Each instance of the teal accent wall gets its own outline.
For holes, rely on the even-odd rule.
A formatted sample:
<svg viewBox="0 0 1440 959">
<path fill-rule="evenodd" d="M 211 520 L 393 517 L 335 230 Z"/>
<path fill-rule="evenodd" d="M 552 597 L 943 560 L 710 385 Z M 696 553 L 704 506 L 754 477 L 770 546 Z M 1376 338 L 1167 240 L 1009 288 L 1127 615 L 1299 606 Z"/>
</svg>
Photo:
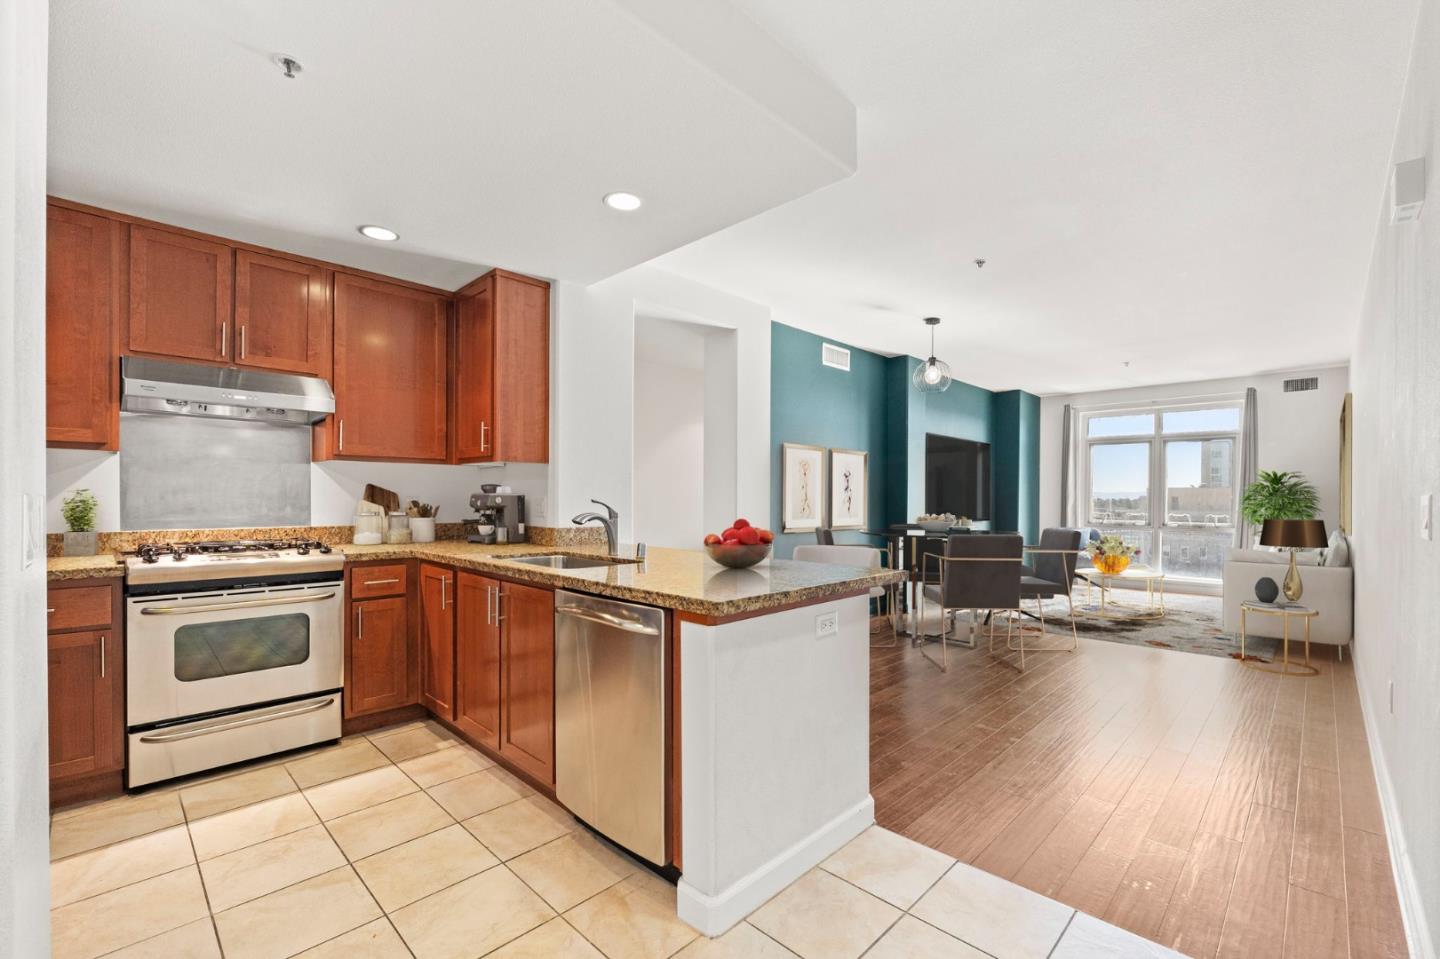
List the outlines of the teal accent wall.
<svg viewBox="0 0 1440 959">
<path fill-rule="evenodd" d="M 788 559 L 795 544 L 816 543 L 813 534 L 782 534 L 781 516 L 782 444 L 787 442 L 868 452 L 868 512 L 871 525 L 887 522 L 887 421 L 886 357 L 777 323 L 772 323 L 771 366 L 771 435 L 773 443 L 771 513 L 767 524 L 776 534 L 775 556 Z M 821 346 L 825 341 L 851 349 L 851 368 L 848 373 L 821 364 Z M 827 497 L 829 476 L 826 462 Z"/>
<path fill-rule="evenodd" d="M 813 534 L 781 534 L 782 487 L 782 444 L 788 442 L 869 452 L 869 525 L 877 527 L 910 520 L 924 511 L 925 434 L 935 433 L 991 444 L 993 487 L 991 528 L 1021 530 L 1028 543 L 1038 540 L 1039 484 L 1039 398 L 1020 390 L 996 393 L 955 380 L 945 392 L 922 394 L 911 385 L 912 370 L 922 361 L 910 356 L 887 357 L 772 322 L 771 378 L 772 504 L 769 525 L 777 533 L 775 556 L 788 559 L 795 545 L 815 543 Z M 819 352 L 826 341 L 851 350 L 851 370 L 847 373 L 822 365 Z M 836 537 L 843 542 L 867 541 L 841 532 Z"/>
</svg>

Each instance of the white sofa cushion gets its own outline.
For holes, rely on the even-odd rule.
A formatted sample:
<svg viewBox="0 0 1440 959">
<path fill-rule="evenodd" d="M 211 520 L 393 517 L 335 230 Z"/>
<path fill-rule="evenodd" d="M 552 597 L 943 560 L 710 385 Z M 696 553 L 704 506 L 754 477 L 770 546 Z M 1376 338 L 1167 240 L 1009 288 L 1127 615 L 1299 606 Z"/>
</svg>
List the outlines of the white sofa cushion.
<svg viewBox="0 0 1440 959">
<path fill-rule="evenodd" d="M 1325 552 L 1325 558 L 1324 565 L 1328 567 L 1348 567 L 1350 563 L 1350 550 L 1347 535 L 1338 528 L 1333 530 L 1329 538 L 1329 544 Z"/>
<path fill-rule="evenodd" d="M 1231 548 L 1227 558 L 1228 562 L 1238 562 L 1256 564 L 1277 564 L 1288 565 L 1290 560 L 1289 552 L 1282 550 Z M 1320 550 L 1295 550 L 1296 565 L 1303 566 L 1322 566 L 1323 555 Z"/>
</svg>

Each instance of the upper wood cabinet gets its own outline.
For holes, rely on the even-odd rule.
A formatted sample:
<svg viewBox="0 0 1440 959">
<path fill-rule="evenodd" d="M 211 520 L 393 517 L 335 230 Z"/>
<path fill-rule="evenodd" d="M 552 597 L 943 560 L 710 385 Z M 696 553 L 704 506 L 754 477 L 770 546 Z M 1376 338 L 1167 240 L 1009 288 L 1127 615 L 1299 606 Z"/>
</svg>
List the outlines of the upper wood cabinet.
<svg viewBox="0 0 1440 959">
<path fill-rule="evenodd" d="M 118 451 L 118 341 L 120 324 L 123 226 L 105 217 L 50 205 L 47 211 L 46 370 L 46 436 L 48 444 Z"/>
<path fill-rule="evenodd" d="M 422 562 L 419 567 L 421 675 L 420 702 L 433 713 L 447 720 L 455 720 L 455 636 L 456 574 L 451 568 Z"/>
<path fill-rule="evenodd" d="M 233 251 L 226 243 L 134 224 L 130 230 L 129 299 L 126 351 L 168 357 L 232 363 Z"/>
<path fill-rule="evenodd" d="M 242 249 L 235 252 L 235 295 L 232 355 L 238 365 L 282 372 L 329 377 L 331 369 L 330 340 L 331 317 L 330 300 L 330 272 L 322 267 L 282 257 Z"/>
<path fill-rule="evenodd" d="M 334 389 L 337 404 L 332 427 L 317 434 L 316 458 L 331 457 L 445 462 L 447 458 L 447 409 L 449 297 L 414 288 L 344 273 L 334 274 Z"/>
<path fill-rule="evenodd" d="M 456 357 L 452 400 L 455 436 L 454 462 L 499 461 L 548 463 L 550 287 L 542 281 L 496 269 L 465 287 L 456 294 Z"/>
<path fill-rule="evenodd" d="M 499 613 L 503 646 L 502 705 L 500 755 L 541 782 L 554 784 L 555 693 L 554 684 L 554 591 L 505 582 L 500 589 Z"/>
</svg>

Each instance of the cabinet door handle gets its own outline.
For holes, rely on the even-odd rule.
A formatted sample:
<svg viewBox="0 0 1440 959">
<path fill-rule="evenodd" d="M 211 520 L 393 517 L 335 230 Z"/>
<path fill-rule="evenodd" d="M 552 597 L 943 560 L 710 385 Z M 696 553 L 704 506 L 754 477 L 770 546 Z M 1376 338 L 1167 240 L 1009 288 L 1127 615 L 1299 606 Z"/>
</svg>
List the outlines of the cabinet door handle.
<svg viewBox="0 0 1440 959">
<path fill-rule="evenodd" d="M 356 605 L 356 620 L 357 640 L 363 640 L 363 606 Z"/>
<path fill-rule="evenodd" d="M 100 676 L 103 680 L 106 676 L 107 669 L 106 656 L 107 637 L 102 635 L 99 639 L 99 656 Z"/>
<path fill-rule="evenodd" d="M 446 589 L 448 578 L 443 576 L 440 578 L 441 594 L 441 608 L 443 611 L 446 607 Z"/>
<path fill-rule="evenodd" d="M 400 581 L 398 578 L 386 578 L 384 579 L 374 579 L 362 581 L 361 585 L 366 586 L 390 584 L 394 584 Z"/>
<path fill-rule="evenodd" d="M 481 426 L 480 444 L 482 453 L 489 451 L 489 445 L 486 438 L 489 428 L 486 422 L 482 421 Z"/>
<path fill-rule="evenodd" d="M 492 586 L 486 586 L 487 606 L 486 625 L 493 625 L 494 609 Z"/>
<path fill-rule="evenodd" d="M 503 604 L 502 602 L 504 595 L 500 586 L 495 586 L 495 625 L 499 625 L 505 618 L 503 611 Z"/>
<path fill-rule="evenodd" d="M 338 451 L 343 452 L 344 440 L 344 421 L 343 418 L 339 420 L 338 429 Z"/>
<path fill-rule="evenodd" d="M 52 614 L 56 611 L 55 608 L 47 608 L 47 614 Z"/>
<path fill-rule="evenodd" d="M 227 354 L 228 328 L 228 321 L 222 321 L 220 333 L 220 355 L 224 358 Z"/>
<path fill-rule="evenodd" d="M 239 358 L 244 359 L 246 355 L 246 325 L 239 326 Z"/>
</svg>

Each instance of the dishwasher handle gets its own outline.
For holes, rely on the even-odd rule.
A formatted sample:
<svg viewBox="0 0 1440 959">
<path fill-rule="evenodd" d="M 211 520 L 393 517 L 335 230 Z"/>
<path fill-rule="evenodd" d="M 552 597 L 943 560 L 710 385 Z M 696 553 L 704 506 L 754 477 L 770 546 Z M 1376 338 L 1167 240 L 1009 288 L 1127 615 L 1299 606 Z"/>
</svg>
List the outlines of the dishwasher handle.
<svg viewBox="0 0 1440 959">
<path fill-rule="evenodd" d="M 594 623 L 641 635 L 661 635 L 659 630 L 649 626 L 606 613 L 578 606 L 556 606 L 556 614 L 563 614 Z"/>
</svg>

